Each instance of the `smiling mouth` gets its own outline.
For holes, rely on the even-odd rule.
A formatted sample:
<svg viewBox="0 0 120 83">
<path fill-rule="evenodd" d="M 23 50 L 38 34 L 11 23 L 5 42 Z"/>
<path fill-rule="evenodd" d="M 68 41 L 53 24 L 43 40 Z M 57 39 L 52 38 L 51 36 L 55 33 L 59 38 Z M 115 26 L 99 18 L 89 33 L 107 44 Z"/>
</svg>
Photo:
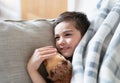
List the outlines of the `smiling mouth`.
<svg viewBox="0 0 120 83">
<path fill-rule="evenodd" d="M 65 52 L 70 48 L 68 47 L 64 48 L 61 48 L 61 52 Z"/>
</svg>

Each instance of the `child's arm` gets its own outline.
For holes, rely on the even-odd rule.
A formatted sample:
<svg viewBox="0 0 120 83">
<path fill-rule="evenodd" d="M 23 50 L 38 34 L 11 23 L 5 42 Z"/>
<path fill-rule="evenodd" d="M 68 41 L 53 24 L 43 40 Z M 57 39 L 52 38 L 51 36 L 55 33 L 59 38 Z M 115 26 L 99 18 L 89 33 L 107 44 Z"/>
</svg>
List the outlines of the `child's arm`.
<svg viewBox="0 0 120 83">
<path fill-rule="evenodd" d="M 46 82 L 42 76 L 40 75 L 38 71 L 34 70 L 33 70 L 28 67 L 27 70 L 28 68 L 28 72 L 30 76 L 33 83 L 46 83 Z"/>
<path fill-rule="evenodd" d="M 44 60 L 49 59 L 47 58 L 52 58 L 52 56 L 56 55 L 57 51 L 56 49 L 51 46 L 47 46 L 45 47 L 41 47 L 43 48 L 36 49 L 34 53 L 30 59 L 27 66 L 27 69 L 32 81 L 34 82 L 32 83 L 46 83 L 46 82 L 43 77 L 42 77 L 38 71 L 38 69 Z"/>
</svg>

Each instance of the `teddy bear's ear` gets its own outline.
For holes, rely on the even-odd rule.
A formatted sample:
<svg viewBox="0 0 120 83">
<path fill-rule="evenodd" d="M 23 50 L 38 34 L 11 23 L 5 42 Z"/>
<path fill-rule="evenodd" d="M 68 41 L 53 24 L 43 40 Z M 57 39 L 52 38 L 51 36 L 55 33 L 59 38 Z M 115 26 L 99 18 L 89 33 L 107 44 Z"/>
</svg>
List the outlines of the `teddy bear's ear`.
<svg viewBox="0 0 120 83">
<path fill-rule="evenodd" d="M 66 60 L 62 60 L 62 64 L 65 65 L 69 64 L 68 63 L 68 61 Z"/>
</svg>

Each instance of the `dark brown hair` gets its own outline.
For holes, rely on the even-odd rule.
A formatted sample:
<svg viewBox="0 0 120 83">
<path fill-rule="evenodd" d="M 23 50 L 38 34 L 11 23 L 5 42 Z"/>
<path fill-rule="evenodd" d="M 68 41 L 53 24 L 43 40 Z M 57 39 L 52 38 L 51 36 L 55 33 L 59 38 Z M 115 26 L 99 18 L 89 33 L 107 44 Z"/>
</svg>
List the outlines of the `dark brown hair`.
<svg viewBox="0 0 120 83">
<path fill-rule="evenodd" d="M 89 20 L 88 20 L 86 15 L 80 12 L 71 12 L 65 11 L 67 12 L 64 12 L 61 14 L 59 16 L 55 21 L 54 23 L 54 27 L 58 24 L 64 21 L 69 22 L 73 22 L 76 29 L 79 30 L 82 36 L 85 34 L 90 24 Z"/>
</svg>

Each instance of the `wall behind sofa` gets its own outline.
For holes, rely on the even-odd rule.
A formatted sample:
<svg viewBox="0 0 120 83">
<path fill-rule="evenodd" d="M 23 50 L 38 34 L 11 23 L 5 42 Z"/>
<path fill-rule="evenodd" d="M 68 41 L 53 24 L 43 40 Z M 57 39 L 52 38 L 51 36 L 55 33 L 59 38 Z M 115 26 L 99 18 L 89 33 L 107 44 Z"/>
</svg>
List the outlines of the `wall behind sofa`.
<svg viewBox="0 0 120 83">
<path fill-rule="evenodd" d="M 5 18 L 8 19 L 21 19 L 21 0 L 0 0 L 0 15 Z"/>
<path fill-rule="evenodd" d="M 99 0 L 68 0 L 68 11 L 78 11 L 86 13 L 89 17 L 90 19 L 91 17 L 91 12 L 93 15 L 94 12 L 93 11 L 95 8 Z"/>
<path fill-rule="evenodd" d="M 0 0 L 0 14 L 7 18 L 8 19 L 22 19 L 22 9 L 21 11 L 22 5 L 21 7 L 22 1 L 25 1 L 23 0 Z M 80 11 L 84 12 L 88 14 L 91 13 L 92 9 L 96 6 L 96 3 L 100 0 L 64 0 L 68 2 L 66 3 L 67 9 L 65 10 L 72 11 Z M 43 0 L 39 1 L 41 0 L 39 0 L 38 4 L 39 3 Z M 38 1 L 36 0 L 32 2 L 35 3 L 35 1 Z M 57 8 L 57 10 L 61 10 L 59 9 Z M 44 8 L 43 8 L 41 9 L 46 9 Z M 28 11 L 27 8 L 26 10 Z"/>
</svg>

